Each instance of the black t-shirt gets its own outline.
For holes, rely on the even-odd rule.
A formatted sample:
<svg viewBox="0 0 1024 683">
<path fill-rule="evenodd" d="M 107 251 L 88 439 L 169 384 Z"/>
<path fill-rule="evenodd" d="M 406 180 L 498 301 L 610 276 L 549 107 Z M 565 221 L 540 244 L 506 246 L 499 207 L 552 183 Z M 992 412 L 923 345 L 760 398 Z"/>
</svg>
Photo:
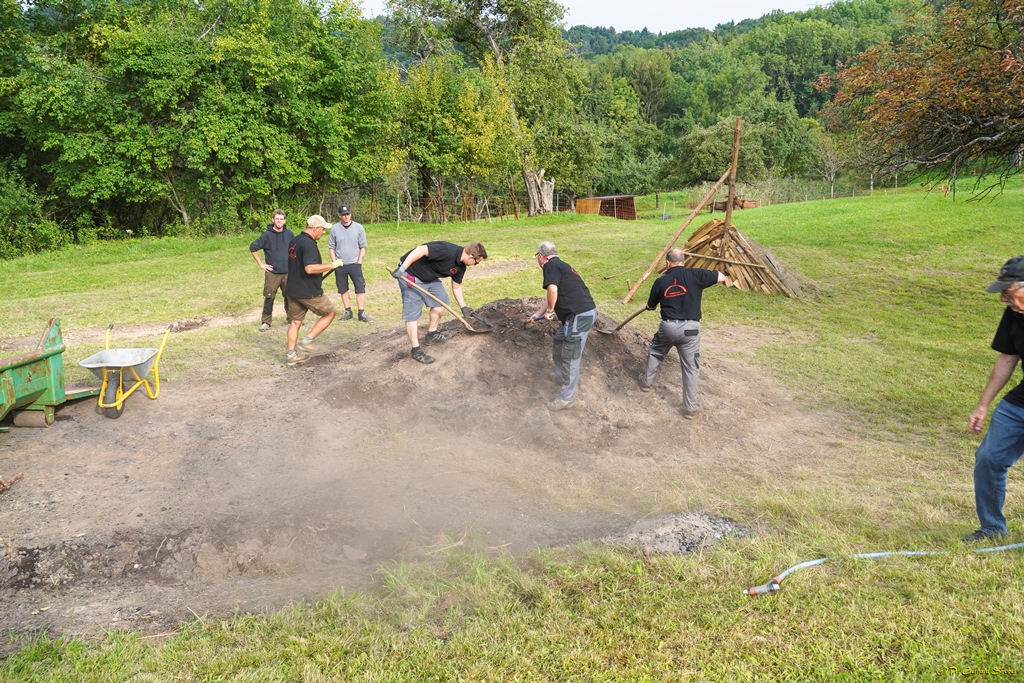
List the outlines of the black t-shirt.
<svg viewBox="0 0 1024 683">
<path fill-rule="evenodd" d="M 993 350 L 1003 354 L 1024 356 L 1024 314 L 1019 314 L 1007 307 L 1000 322 L 991 346 Z M 1006 400 L 1016 406 L 1024 408 L 1024 383 L 1020 383 L 1005 396 Z"/>
<path fill-rule="evenodd" d="M 288 279 L 284 292 L 286 296 L 298 299 L 310 299 L 323 295 L 322 274 L 309 274 L 305 272 L 305 266 L 311 264 L 322 264 L 321 255 L 316 241 L 307 232 L 303 231 L 290 242 L 288 249 Z"/>
<path fill-rule="evenodd" d="M 663 320 L 701 320 L 701 303 L 703 289 L 718 283 L 719 271 L 679 266 L 670 269 L 653 283 L 647 306 L 650 310 L 661 304 L 661 316 Z"/>
<path fill-rule="evenodd" d="M 575 315 L 595 309 L 596 305 L 588 289 L 579 274 L 568 264 L 562 261 L 556 256 L 547 261 L 543 267 L 544 280 L 542 285 L 545 290 L 552 284 L 558 286 L 558 292 L 555 307 L 555 314 L 560 321 L 564 321 L 569 315 Z"/>
<path fill-rule="evenodd" d="M 466 264 L 461 262 L 463 247 L 452 243 L 439 241 L 427 242 L 428 255 L 421 258 L 409 266 L 407 272 L 424 282 L 432 282 L 444 277 L 449 277 L 456 283 L 461 284 L 467 268 Z M 400 263 L 404 262 L 412 250 L 401 256 Z"/>
</svg>

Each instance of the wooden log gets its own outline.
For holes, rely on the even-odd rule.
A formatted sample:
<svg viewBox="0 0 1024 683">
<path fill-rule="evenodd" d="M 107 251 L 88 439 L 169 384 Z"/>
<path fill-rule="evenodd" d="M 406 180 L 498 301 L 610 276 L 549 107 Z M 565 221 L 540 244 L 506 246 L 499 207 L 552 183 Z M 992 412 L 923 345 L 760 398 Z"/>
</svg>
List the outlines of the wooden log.
<svg viewBox="0 0 1024 683">
<path fill-rule="evenodd" d="M 622 303 L 628 303 L 632 298 L 638 289 L 660 262 L 692 221 L 725 180 L 730 173 L 727 171 L 700 202 L 659 255 L 655 259 L 638 281 L 630 289 L 622 301 Z"/>
</svg>

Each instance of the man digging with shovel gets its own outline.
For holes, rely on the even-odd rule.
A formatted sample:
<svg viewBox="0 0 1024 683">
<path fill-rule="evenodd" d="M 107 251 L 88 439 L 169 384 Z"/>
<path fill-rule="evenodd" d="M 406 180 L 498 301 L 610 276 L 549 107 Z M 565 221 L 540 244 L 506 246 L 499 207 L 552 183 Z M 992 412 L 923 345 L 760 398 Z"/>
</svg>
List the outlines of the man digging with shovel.
<svg viewBox="0 0 1024 683">
<path fill-rule="evenodd" d="M 653 380 L 666 354 L 672 347 L 676 348 L 681 362 L 684 409 L 683 416 L 687 419 L 694 419 L 698 411 L 697 390 L 699 375 L 701 302 L 703 289 L 726 281 L 725 275 L 717 271 L 695 268 L 685 268 L 684 263 L 684 254 L 681 249 L 675 248 L 669 251 L 666 257 L 668 267 L 666 273 L 656 280 L 652 286 L 647 306 L 647 310 L 654 310 L 660 303 L 662 321 L 651 343 L 645 369 L 637 378 L 642 391 L 650 391 Z"/>
<path fill-rule="evenodd" d="M 429 364 L 435 360 L 421 348 L 418 336 L 418 323 L 424 304 L 430 308 L 428 330 L 423 340 L 423 346 L 430 346 L 448 340 L 452 335 L 438 331 L 443 304 L 451 303 L 440 278 L 450 277 L 452 281 L 452 292 L 461 309 L 463 316 L 469 318 L 474 311 L 466 305 L 463 293 L 462 282 L 468 266 L 477 265 L 487 258 L 486 248 L 479 242 L 471 242 L 464 247 L 449 242 L 433 241 L 419 246 L 403 255 L 398 268 L 391 274 L 398 280 L 403 302 L 402 316 L 411 346 L 411 357 L 420 363 Z M 419 290 L 424 290 L 438 299 L 434 300 Z"/>
<path fill-rule="evenodd" d="M 555 244 L 542 241 L 536 254 L 538 264 L 543 272 L 543 287 L 547 293 L 545 304 L 528 321 L 534 323 L 556 315 L 561 324 L 553 339 L 552 352 L 556 377 L 561 386 L 557 397 L 546 405 L 553 413 L 572 406 L 578 386 L 581 360 L 588 336 L 597 318 L 596 305 L 582 278 L 571 266 L 558 258 Z"/>
</svg>

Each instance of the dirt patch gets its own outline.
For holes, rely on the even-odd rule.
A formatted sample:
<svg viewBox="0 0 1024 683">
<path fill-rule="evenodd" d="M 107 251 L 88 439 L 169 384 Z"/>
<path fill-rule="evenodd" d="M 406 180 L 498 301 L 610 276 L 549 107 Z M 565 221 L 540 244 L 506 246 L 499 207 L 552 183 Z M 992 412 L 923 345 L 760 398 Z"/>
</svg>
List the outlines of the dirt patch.
<svg viewBox="0 0 1024 683">
<path fill-rule="evenodd" d="M 683 514 L 669 514 L 638 522 L 626 532 L 604 538 L 603 542 L 635 549 L 646 555 L 688 554 L 700 550 L 709 548 L 724 538 L 750 536 L 751 529 L 728 518 L 716 518 L 698 513 L 685 513 Z"/>
<path fill-rule="evenodd" d="M 497 326 L 491 335 L 469 335 L 456 320 L 442 325 L 454 338 L 429 350 L 438 361 L 427 367 L 411 360 L 404 329 L 389 329 L 350 341 L 292 369 L 268 359 L 265 377 L 240 382 L 165 382 L 156 401 L 134 393 L 119 420 L 105 419 L 91 399 L 63 405 L 50 429 L 16 429 L 0 436 L 0 473 L 26 475 L 0 498 L 0 620 L 12 633 L 97 634 L 112 628 L 161 633 L 194 616 L 270 610 L 337 590 L 359 590 L 373 586 L 375 568 L 395 560 L 417 561 L 457 548 L 515 552 L 613 536 L 639 519 L 671 511 L 675 482 L 711 482 L 715 476 L 738 478 L 827 460 L 827 440 L 840 430 L 831 414 L 805 414 L 769 376 L 737 351 L 775 340 L 774 333 L 739 327 L 707 332 L 702 362 L 700 418 L 681 420 L 680 368 L 674 354 L 667 359 L 649 394 L 635 384 L 651 337 L 630 326 L 613 335 L 591 334 L 584 354 L 581 387 L 574 408 L 553 415 L 544 406 L 557 392 L 549 349 L 557 322 L 524 323 L 541 301 L 513 299 L 484 305 L 480 312 Z M 663 525 L 646 544 L 654 553 L 665 537 L 678 549 L 713 538 L 720 510 L 705 509 L 700 524 L 669 532 Z M 602 315 L 597 324 L 609 328 L 615 323 Z"/>
</svg>

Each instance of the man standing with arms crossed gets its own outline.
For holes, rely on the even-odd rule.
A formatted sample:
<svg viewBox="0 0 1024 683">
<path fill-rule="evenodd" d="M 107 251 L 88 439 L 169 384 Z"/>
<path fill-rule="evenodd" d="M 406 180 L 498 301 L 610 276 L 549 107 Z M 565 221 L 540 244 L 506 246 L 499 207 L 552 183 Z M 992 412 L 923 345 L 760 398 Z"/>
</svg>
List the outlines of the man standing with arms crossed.
<svg viewBox="0 0 1024 683">
<path fill-rule="evenodd" d="M 694 419 L 698 411 L 697 391 L 700 365 L 700 328 L 702 291 L 706 288 L 726 281 L 725 275 L 717 271 L 695 268 L 685 268 L 684 263 L 685 255 L 681 249 L 675 248 L 667 252 L 667 272 L 656 280 L 652 286 L 647 306 L 647 310 L 654 310 L 660 303 L 662 321 L 651 343 L 645 369 L 637 378 L 642 391 L 650 391 L 653 380 L 668 351 L 673 347 L 677 349 L 682 368 L 683 416 L 687 419 Z"/>
<path fill-rule="evenodd" d="M 288 328 L 286 362 L 290 367 L 309 359 L 318 349 L 313 342 L 332 322 L 336 314 L 334 306 L 324 294 L 322 287 L 322 275 L 335 267 L 343 265 L 340 259 L 328 264 L 323 264 L 317 242 L 330 225 L 321 215 L 313 215 L 307 219 L 307 228 L 293 239 L 288 249 L 288 281 L 285 289 L 290 323 Z M 308 334 L 302 340 L 297 339 L 306 311 L 311 311 L 320 317 Z"/>
<path fill-rule="evenodd" d="M 353 318 L 347 280 L 352 279 L 352 285 L 355 292 L 358 311 L 358 320 L 367 323 L 374 321 L 364 312 L 365 300 L 365 280 L 362 270 L 362 264 L 365 257 L 367 243 L 365 230 L 361 224 L 352 220 L 350 207 L 343 205 L 338 210 L 339 222 L 332 226 L 328 246 L 331 262 L 340 259 L 347 265 L 335 268 L 335 276 L 337 285 L 345 310 L 341 320 L 349 320 Z"/>
<path fill-rule="evenodd" d="M 581 359 L 589 332 L 597 318 L 596 306 L 587 287 L 577 272 L 568 264 L 559 259 L 555 245 L 550 242 L 541 242 L 536 253 L 537 261 L 543 272 L 543 288 L 547 291 L 545 304 L 530 318 L 530 322 L 538 322 L 546 317 L 556 316 L 562 322 L 553 339 L 552 352 L 556 377 L 561 385 L 558 396 L 546 405 L 554 413 L 572 406 L 578 387 Z"/>
<path fill-rule="evenodd" d="M 1008 469 L 1019 460 L 1024 450 L 1024 384 L 1019 384 L 1003 398 L 994 411 L 985 437 L 975 453 L 974 482 L 977 515 L 980 523 L 980 528 L 962 539 L 967 543 L 1007 535 L 1006 519 L 1002 512 L 1005 496 Z M 986 289 L 991 293 L 1000 293 L 1000 301 L 1006 305 L 991 346 L 999 355 L 977 405 L 969 416 L 969 431 L 979 435 L 991 403 L 1011 378 L 1024 352 L 1024 256 L 1017 256 L 1005 262 L 996 281 Z"/>
<path fill-rule="evenodd" d="M 449 299 L 440 278 L 450 277 L 452 281 L 452 291 L 464 317 L 472 316 L 473 310 L 466 305 L 463 293 L 462 282 L 468 266 L 477 265 L 487 258 L 486 248 L 479 242 L 471 242 L 464 247 L 449 242 L 435 241 L 418 246 L 402 256 L 398 267 L 392 274 L 398 280 L 403 302 L 402 316 L 411 346 L 411 357 L 420 363 L 429 364 L 436 360 L 420 348 L 418 334 L 418 320 L 422 315 L 423 304 L 430 308 L 428 330 L 423 342 L 423 347 L 447 341 L 452 336 L 437 330 L 443 309 L 440 304 L 410 286 L 411 281 L 448 305 Z"/>
<path fill-rule="evenodd" d="M 286 220 L 284 210 L 278 209 L 273 212 L 272 222 L 267 228 L 250 246 L 251 255 L 256 262 L 265 272 L 265 278 L 263 294 L 264 302 L 261 323 L 258 331 L 263 332 L 270 329 L 272 321 L 272 311 L 278 289 L 281 289 L 287 316 L 287 298 L 283 293 L 288 277 L 288 247 L 294 237 L 293 233 L 285 227 Z M 258 250 L 263 250 L 265 261 L 260 261 Z"/>
</svg>

